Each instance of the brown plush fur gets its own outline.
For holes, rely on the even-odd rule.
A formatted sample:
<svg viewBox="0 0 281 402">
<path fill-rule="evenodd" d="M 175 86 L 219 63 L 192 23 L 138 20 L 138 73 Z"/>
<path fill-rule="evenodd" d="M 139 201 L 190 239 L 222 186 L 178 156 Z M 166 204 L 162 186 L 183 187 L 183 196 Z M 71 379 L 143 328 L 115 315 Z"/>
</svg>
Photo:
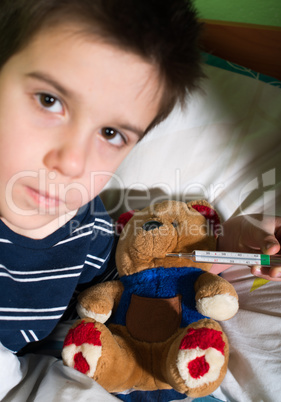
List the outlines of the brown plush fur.
<svg viewBox="0 0 281 402">
<path fill-rule="evenodd" d="M 180 328 L 180 295 L 171 300 L 151 299 L 134 295 L 131 302 L 135 307 L 127 313 L 127 327 L 115 324 L 104 325 L 96 321 L 95 314 L 108 315 L 119 303 L 123 290 L 123 284 L 117 281 L 100 284 L 85 291 L 79 298 L 80 307 L 83 311 L 83 316 L 92 316 L 82 322 L 93 322 L 101 334 L 101 355 L 98 359 L 93 378 L 110 392 L 116 392 L 131 388 L 146 390 L 166 389 L 173 388 L 192 397 L 198 397 L 208 395 L 218 387 L 226 373 L 229 349 L 227 339 L 220 326 L 216 321 L 207 318 L 193 323 L 184 328 Z M 164 267 L 196 267 L 208 272 L 211 265 L 194 262 L 186 258 L 166 257 L 167 253 L 191 252 L 196 249 L 215 250 L 217 240 L 208 227 L 206 218 L 192 207 L 199 204 L 212 207 L 204 201 L 194 201 L 188 204 L 174 201 L 167 201 L 150 207 L 136 213 L 122 230 L 117 249 L 116 262 L 120 276 L 129 275 L 151 268 Z M 224 343 L 224 360 L 216 375 L 215 380 L 194 386 L 187 383 L 182 377 L 179 370 L 179 348 L 182 340 L 190 328 L 196 329 L 201 328 L 213 329 L 220 332 Z M 226 297 L 235 306 L 227 319 L 234 314 L 237 295 L 233 287 L 223 279 L 207 272 L 199 277 L 195 284 L 196 301 L 201 309 L 210 301 L 212 306 L 218 304 L 216 297 Z M 150 321 L 143 318 L 150 315 L 155 322 L 158 312 L 160 317 L 156 332 L 149 331 Z M 133 336 L 135 330 L 129 326 L 130 314 L 133 314 L 138 327 L 137 336 Z M 63 351 L 63 357 L 65 364 L 74 366 L 68 351 L 66 346 Z M 151 221 L 158 222 L 162 225 L 145 231 L 143 225 Z M 173 320 L 176 329 L 167 327 L 163 316 Z M 152 337 L 153 341 L 146 340 L 146 332 Z M 204 306 L 200 307 L 202 300 Z M 80 320 L 74 327 L 80 324 Z"/>
</svg>

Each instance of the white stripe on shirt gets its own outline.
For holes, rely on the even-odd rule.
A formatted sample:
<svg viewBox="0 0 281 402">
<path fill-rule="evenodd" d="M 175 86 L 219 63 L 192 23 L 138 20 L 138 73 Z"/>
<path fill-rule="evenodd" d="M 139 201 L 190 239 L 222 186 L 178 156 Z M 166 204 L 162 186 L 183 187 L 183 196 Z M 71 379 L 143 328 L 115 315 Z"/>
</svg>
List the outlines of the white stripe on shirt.
<svg viewBox="0 0 281 402">
<path fill-rule="evenodd" d="M 14 244 L 12 242 L 7 239 L 3 238 L 0 238 L 0 242 L 5 243 Z"/>
<path fill-rule="evenodd" d="M 81 275 L 81 272 L 79 272 L 75 274 L 63 275 L 56 275 L 58 276 L 51 275 L 53 276 L 35 278 L 21 279 L 15 278 L 8 274 L 4 273 L 0 273 L 0 277 L 8 277 L 14 281 L 17 282 L 38 282 L 43 281 L 56 279 L 55 280 L 61 279 L 65 279 L 75 277 L 77 277 Z"/>
<path fill-rule="evenodd" d="M 39 341 L 38 337 L 36 335 L 33 330 L 29 330 L 29 332 L 35 341 Z"/>
<path fill-rule="evenodd" d="M 90 262 L 86 260 L 85 263 L 86 264 L 90 266 L 92 266 L 98 269 L 102 268 L 101 267 L 101 266 L 94 263 Z"/>
<path fill-rule="evenodd" d="M 103 263 L 105 262 L 105 259 L 100 258 L 96 256 L 89 254 L 85 257 L 88 258 L 89 258 L 99 261 Z"/>
<path fill-rule="evenodd" d="M 24 330 L 22 330 L 20 331 L 24 338 L 27 343 L 31 342 L 30 341 L 30 340 L 26 334 Z"/>
<path fill-rule="evenodd" d="M 102 227 L 103 226 L 95 226 L 95 229 L 98 229 L 107 233 L 113 234 L 114 232 L 114 230 L 110 230 Z"/>
<path fill-rule="evenodd" d="M 113 224 L 105 220 L 98 218 L 97 218 L 94 220 L 96 221 L 89 224 L 82 226 L 76 228 L 73 232 L 73 233 L 78 232 L 80 232 L 84 230 L 84 229 L 93 228 L 95 227 L 95 222 L 99 222 L 107 225 L 111 227 L 112 228 L 113 228 Z"/>
<path fill-rule="evenodd" d="M 63 314 L 59 315 L 49 316 L 0 316 L 1 321 L 2 320 L 9 321 L 27 321 L 42 320 L 46 320 L 59 319 L 61 318 Z"/>
<path fill-rule="evenodd" d="M 65 239 L 59 242 L 52 247 L 54 247 L 78 239 L 78 238 L 90 235 L 93 233 L 93 229 L 98 229 L 102 231 L 110 234 L 114 234 L 113 225 L 105 220 L 96 217 L 95 221 L 105 224 L 111 227 L 111 230 L 105 228 L 101 226 L 97 226 L 96 227 L 95 222 L 87 225 L 85 225 L 74 230 L 73 233 L 80 232 L 84 229 L 87 228 L 92 228 L 86 232 L 78 234 L 67 239 Z"/>
<path fill-rule="evenodd" d="M 87 228 L 87 229 L 92 228 L 94 227 L 94 223 L 93 223 L 86 225 L 82 227 L 79 227 L 73 231 L 73 233 L 80 232 Z"/>
<path fill-rule="evenodd" d="M 95 218 L 95 221 L 103 223 L 111 227 L 113 227 L 113 224 L 112 223 L 107 221 L 103 219 L 97 218 Z"/>
<path fill-rule="evenodd" d="M 64 307 L 48 308 L 14 308 L 4 307 L 0 308 L 0 312 L 19 312 L 23 313 L 28 312 L 38 312 L 36 313 L 43 312 L 51 312 L 60 311 L 64 312 L 67 307 L 68 306 L 62 306 Z"/>
<path fill-rule="evenodd" d="M 81 270 L 83 267 L 83 265 L 77 265 L 77 266 L 61 268 L 48 270 L 36 271 L 23 271 L 25 272 L 10 270 L 6 267 L 4 265 L 0 265 L 0 268 L 2 268 L 4 269 L 12 275 L 37 275 L 45 273 L 51 273 L 68 271 L 75 270 Z M 1 273 L 0 271 L 0 275 L 1 277 Z"/>
<path fill-rule="evenodd" d="M 55 247 L 59 245 L 64 244 L 68 242 L 70 242 L 82 237 L 92 235 L 93 232 L 91 231 L 92 230 L 88 231 L 79 235 L 73 236 L 71 237 L 61 241 L 54 245 L 53 247 Z"/>
</svg>

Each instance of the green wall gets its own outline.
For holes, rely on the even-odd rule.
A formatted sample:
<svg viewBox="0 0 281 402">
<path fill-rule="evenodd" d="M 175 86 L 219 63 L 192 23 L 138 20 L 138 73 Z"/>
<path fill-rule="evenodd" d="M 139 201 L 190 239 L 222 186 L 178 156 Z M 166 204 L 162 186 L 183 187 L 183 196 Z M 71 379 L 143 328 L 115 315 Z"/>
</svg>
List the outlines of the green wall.
<svg viewBox="0 0 281 402">
<path fill-rule="evenodd" d="M 199 13 L 200 18 L 237 22 L 257 24 L 273 26 L 281 26 L 281 0 L 194 0 L 194 3 Z"/>
</svg>

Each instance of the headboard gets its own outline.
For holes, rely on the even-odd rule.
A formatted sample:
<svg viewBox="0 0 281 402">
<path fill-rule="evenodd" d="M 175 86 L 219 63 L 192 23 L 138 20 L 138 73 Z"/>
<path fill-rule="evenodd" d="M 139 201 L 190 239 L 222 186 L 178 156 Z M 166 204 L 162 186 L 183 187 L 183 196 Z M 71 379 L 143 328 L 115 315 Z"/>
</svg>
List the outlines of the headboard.
<svg viewBox="0 0 281 402">
<path fill-rule="evenodd" d="M 202 46 L 205 51 L 214 55 L 249 68 L 261 73 L 281 80 L 281 27 L 276 27 L 220 21 L 210 20 L 201 20 L 204 24 L 202 36 Z"/>
</svg>

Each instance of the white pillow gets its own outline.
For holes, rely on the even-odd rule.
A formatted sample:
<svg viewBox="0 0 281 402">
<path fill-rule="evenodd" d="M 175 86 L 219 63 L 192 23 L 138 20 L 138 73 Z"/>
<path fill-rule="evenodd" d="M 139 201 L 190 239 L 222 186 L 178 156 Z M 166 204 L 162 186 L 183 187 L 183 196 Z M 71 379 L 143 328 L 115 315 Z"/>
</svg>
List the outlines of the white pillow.
<svg viewBox="0 0 281 402">
<path fill-rule="evenodd" d="M 281 213 L 280 193 L 281 173 L 281 89 L 255 79 L 205 64 L 205 71 L 208 77 L 202 83 L 202 89 L 190 97 L 186 109 L 182 111 L 178 106 L 167 119 L 151 131 L 135 148 L 122 164 L 103 192 L 102 197 L 109 212 L 114 217 L 118 217 L 120 213 L 130 209 L 146 207 L 150 202 L 169 198 L 185 200 L 205 198 L 214 205 L 225 219 L 234 214 L 262 211 L 272 214 Z"/>
</svg>

